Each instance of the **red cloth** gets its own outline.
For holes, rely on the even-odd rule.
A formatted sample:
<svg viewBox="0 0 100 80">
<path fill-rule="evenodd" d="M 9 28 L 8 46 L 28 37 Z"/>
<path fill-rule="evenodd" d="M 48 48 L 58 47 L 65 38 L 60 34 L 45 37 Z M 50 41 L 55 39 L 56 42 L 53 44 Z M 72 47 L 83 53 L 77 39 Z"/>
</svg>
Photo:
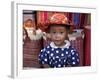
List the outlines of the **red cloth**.
<svg viewBox="0 0 100 80">
<path fill-rule="evenodd" d="M 90 66 L 91 64 L 91 30 L 90 29 L 86 29 L 85 27 L 85 66 Z"/>
</svg>

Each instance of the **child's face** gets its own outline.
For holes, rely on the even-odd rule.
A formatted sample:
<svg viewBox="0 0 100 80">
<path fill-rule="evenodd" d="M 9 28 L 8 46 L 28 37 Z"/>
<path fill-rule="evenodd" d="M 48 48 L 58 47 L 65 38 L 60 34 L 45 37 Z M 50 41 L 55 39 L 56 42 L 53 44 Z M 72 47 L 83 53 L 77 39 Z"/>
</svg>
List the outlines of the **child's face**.
<svg viewBox="0 0 100 80">
<path fill-rule="evenodd" d="M 51 38 L 52 42 L 53 41 L 56 46 L 62 46 L 66 43 L 63 41 L 65 41 L 67 34 L 67 32 L 66 27 L 62 26 L 51 26 L 50 30 Z"/>
<path fill-rule="evenodd" d="M 32 21 L 26 21 L 25 26 L 28 27 L 32 27 L 33 25 Z"/>
</svg>

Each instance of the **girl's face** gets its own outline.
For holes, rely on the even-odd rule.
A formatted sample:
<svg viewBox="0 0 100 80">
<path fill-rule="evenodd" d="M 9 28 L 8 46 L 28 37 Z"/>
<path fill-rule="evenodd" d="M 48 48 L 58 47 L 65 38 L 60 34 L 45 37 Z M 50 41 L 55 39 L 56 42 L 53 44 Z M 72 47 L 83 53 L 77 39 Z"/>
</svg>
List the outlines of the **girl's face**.
<svg viewBox="0 0 100 80">
<path fill-rule="evenodd" d="M 66 38 L 68 33 L 67 32 L 66 27 L 62 26 L 59 25 L 59 26 L 54 25 L 56 26 L 51 26 L 50 30 L 51 38 L 52 42 L 53 41 L 56 46 L 62 46 L 66 43 L 64 42 Z"/>
</svg>

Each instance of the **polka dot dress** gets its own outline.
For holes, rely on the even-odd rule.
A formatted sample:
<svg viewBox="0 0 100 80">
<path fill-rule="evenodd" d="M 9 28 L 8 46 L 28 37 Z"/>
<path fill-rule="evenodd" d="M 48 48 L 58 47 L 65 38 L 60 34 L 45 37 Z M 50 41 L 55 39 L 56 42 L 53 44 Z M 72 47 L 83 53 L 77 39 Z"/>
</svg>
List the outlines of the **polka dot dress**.
<svg viewBox="0 0 100 80">
<path fill-rule="evenodd" d="M 49 45 L 50 46 L 48 46 L 42 50 L 41 49 L 41 53 L 39 55 L 39 62 L 42 64 L 48 64 L 49 66 L 54 68 L 54 67 L 58 68 L 63 67 L 69 66 L 67 65 L 74 66 L 78 66 L 79 64 L 79 55 L 77 51 L 72 47 L 71 46 L 64 48 L 54 48 Z"/>
</svg>

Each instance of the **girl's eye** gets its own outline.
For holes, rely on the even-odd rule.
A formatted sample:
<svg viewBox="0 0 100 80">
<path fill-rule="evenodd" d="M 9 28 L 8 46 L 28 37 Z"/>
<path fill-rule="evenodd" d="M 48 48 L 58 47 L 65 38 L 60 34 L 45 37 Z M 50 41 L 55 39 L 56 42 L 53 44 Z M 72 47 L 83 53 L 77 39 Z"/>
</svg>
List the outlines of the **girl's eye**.
<svg viewBox="0 0 100 80">
<path fill-rule="evenodd" d="M 56 32 L 53 32 L 54 35 Z"/>
<path fill-rule="evenodd" d="M 60 34 L 63 34 L 63 32 L 60 32 Z"/>
</svg>

